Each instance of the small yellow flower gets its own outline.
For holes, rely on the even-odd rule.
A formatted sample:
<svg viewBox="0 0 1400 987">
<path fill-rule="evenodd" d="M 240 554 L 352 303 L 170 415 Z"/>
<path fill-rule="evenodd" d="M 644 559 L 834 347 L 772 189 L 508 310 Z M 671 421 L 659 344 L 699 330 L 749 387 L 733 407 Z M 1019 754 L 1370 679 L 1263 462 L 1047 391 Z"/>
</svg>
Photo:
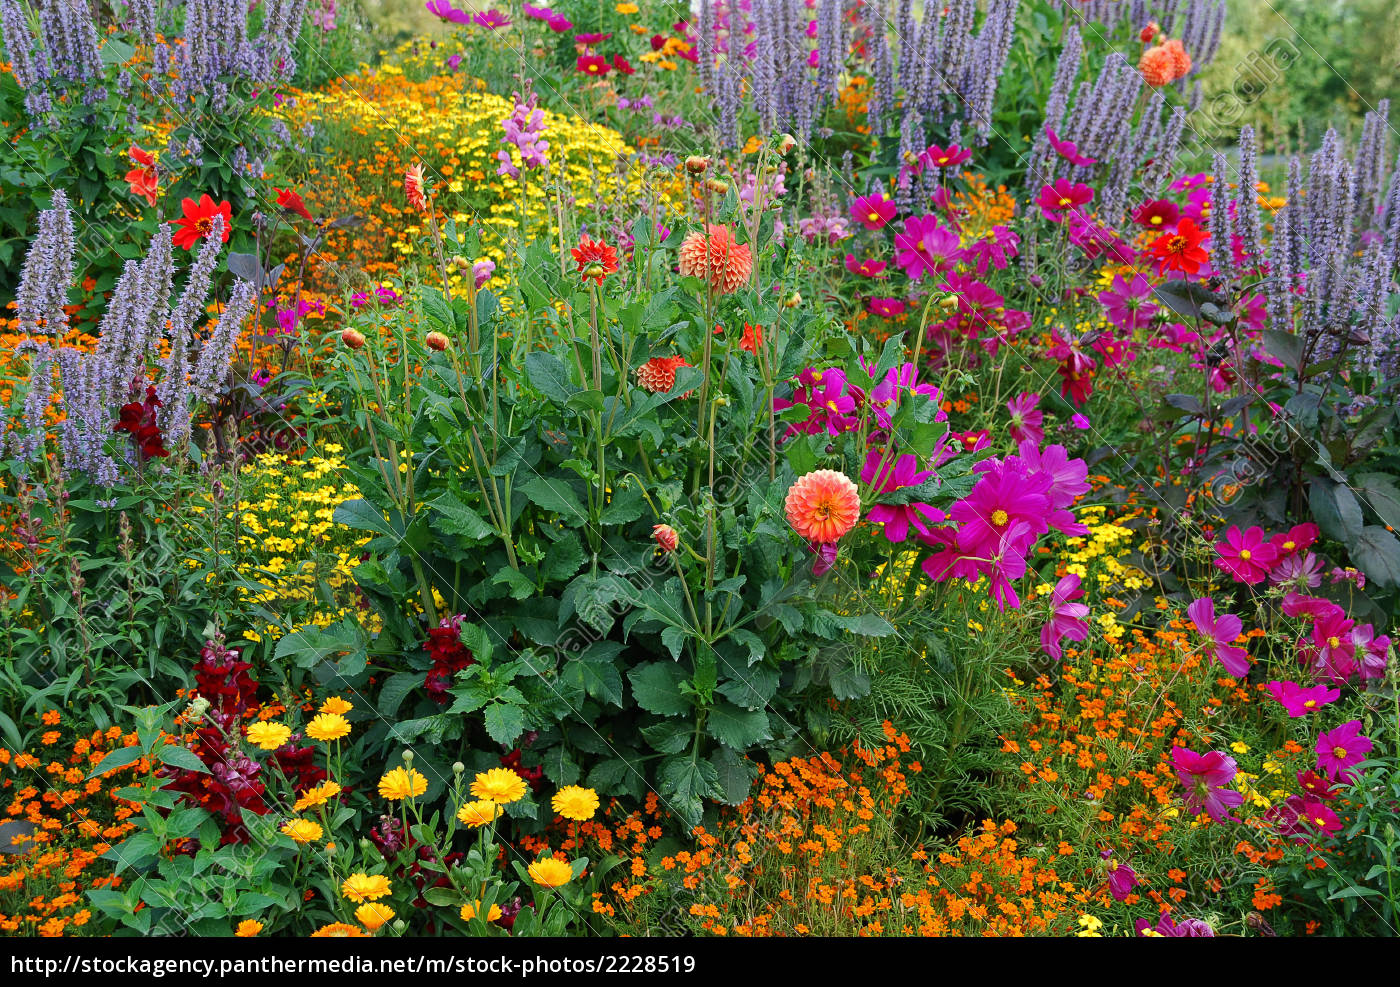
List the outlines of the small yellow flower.
<svg viewBox="0 0 1400 987">
<path fill-rule="evenodd" d="M 256 920 L 248 919 L 240 922 L 237 927 L 235 933 L 235 937 L 254 937 L 258 935 L 264 927 L 262 923 Z"/>
<path fill-rule="evenodd" d="M 515 771 L 505 768 L 493 768 L 477 775 L 470 787 L 471 793 L 479 799 L 489 800 L 502 805 L 512 803 L 524 797 L 526 786 L 523 778 Z"/>
<path fill-rule="evenodd" d="M 540 886 L 552 888 L 562 886 L 572 880 L 573 874 L 571 865 L 559 858 L 550 857 L 538 860 L 528 867 L 528 874 L 531 880 Z"/>
<path fill-rule="evenodd" d="M 321 785 L 310 788 L 303 792 L 294 805 L 294 810 L 299 812 L 311 807 L 318 806 L 325 803 L 340 793 L 340 787 L 336 782 L 328 781 Z"/>
<path fill-rule="evenodd" d="M 399 801 L 419 796 L 425 792 L 427 785 L 427 778 L 417 770 L 398 767 L 386 773 L 379 781 L 378 790 L 381 797 L 391 801 Z"/>
<path fill-rule="evenodd" d="M 247 728 L 246 734 L 249 742 L 264 750 L 274 750 L 286 743 L 291 734 L 291 729 L 286 724 L 269 722 L 259 722 L 251 725 Z"/>
<path fill-rule="evenodd" d="M 1087 914 L 1083 914 L 1079 917 L 1078 922 L 1081 927 L 1081 931 L 1076 934 L 1079 937 L 1102 937 L 1101 929 L 1103 924 L 1097 917 Z"/>
<path fill-rule="evenodd" d="M 592 789 L 574 785 L 570 785 L 560 789 L 552 798 L 552 809 L 564 818 L 576 821 L 585 821 L 592 818 L 599 806 L 598 794 Z"/>
<path fill-rule="evenodd" d="M 321 713 L 312 719 L 306 729 L 306 735 L 315 740 L 327 742 L 339 739 L 351 733 L 351 727 L 349 723 L 343 716 L 333 713 Z"/>
<path fill-rule="evenodd" d="M 354 708 L 352 704 L 340 697 L 329 697 L 320 707 L 320 713 L 337 714 L 344 714 L 350 712 Z"/>
<path fill-rule="evenodd" d="M 306 844 L 320 839 L 323 834 L 323 828 L 319 823 L 308 819 L 292 819 L 282 826 L 280 831 L 299 844 Z"/>
<path fill-rule="evenodd" d="M 472 828 L 478 828 L 491 822 L 500 816 L 503 811 L 498 804 L 488 799 L 477 801 L 465 804 L 458 810 L 456 817 L 461 823 Z"/>
<path fill-rule="evenodd" d="M 370 931 L 376 931 L 394 917 L 394 911 L 388 905 L 370 902 L 359 906 L 354 913 L 357 920 Z"/>
<path fill-rule="evenodd" d="M 1230 745 L 1232 750 L 1233 751 L 1238 754 L 1247 754 L 1250 749 L 1248 745 L 1241 741 L 1235 741 Z"/>
<path fill-rule="evenodd" d="M 390 893 L 390 881 L 383 875 L 367 875 L 361 872 L 353 874 L 342 883 L 341 890 L 344 897 L 353 902 L 370 902 L 386 896 Z"/>
<path fill-rule="evenodd" d="M 476 902 L 463 904 L 460 911 L 460 916 L 463 921 L 469 922 L 476 916 L 481 904 L 480 898 Z M 502 909 L 494 903 L 490 908 L 487 921 L 498 921 L 502 916 Z"/>
<path fill-rule="evenodd" d="M 311 934 L 312 937 L 369 937 L 367 933 L 358 926 L 339 922 L 335 922 L 322 927 Z"/>
</svg>

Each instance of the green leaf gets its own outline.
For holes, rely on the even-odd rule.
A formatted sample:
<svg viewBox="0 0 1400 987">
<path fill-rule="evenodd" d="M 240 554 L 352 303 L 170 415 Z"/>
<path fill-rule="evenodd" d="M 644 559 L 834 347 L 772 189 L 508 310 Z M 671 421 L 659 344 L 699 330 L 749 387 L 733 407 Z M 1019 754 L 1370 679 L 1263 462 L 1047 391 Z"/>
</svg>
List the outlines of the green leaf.
<svg viewBox="0 0 1400 987">
<path fill-rule="evenodd" d="M 1360 568 L 1379 585 L 1385 588 L 1394 588 L 1400 586 L 1400 539 L 1383 527 L 1376 525 L 1363 527 L 1360 535 L 1350 547 L 1350 554 Z"/>
<path fill-rule="evenodd" d="M 529 501 L 544 510 L 556 514 L 562 521 L 575 524 L 583 524 L 586 520 L 586 513 L 572 487 L 563 479 L 536 476 L 520 485 L 518 489 Z"/>
<path fill-rule="evenodd" d="M 183 770 L 204 773 L 209 773 L 209 770 L 194 752 L 185 747 L 172 745 L 159 748 L 156 753 L 159 761 L 163 764 Z"/>
<path fill-rule="evenodd" d="M 567 580 L 576 573 L 585 560 L 585 554 L 578 535 L 573 530 L 565 530 L 560 538 L 550 546 L 543 563 L 542 570 L 547 579 L 558 581 Z"/>
<path fill-rule="evenodd" d="M 129 766 L 142 758 L 145 754 L 139 746 L 122 748 L 109 752 L 89 775 L 88 778 L 94 778 L 113 770 Z"/>
<path fill-rule="evenodd" d="M 485 728 L 491 739 L 504 746 L 512 746 L 517 738 L 524 732 L 526 723 L 524 711 L 517 706 L 498 702 L 487 706 L 484 716 Z"/>
<path fill-rule="evenodd" d="M 274 651 L 274 657 L 279 660 L 294 659 L 298 668 L 309 668 L 333 655 L 344 653 L 359 655 L 364 653 L 367 643 L 362 629 L 352 618 L 346 618 L 337 623 L 325 628 L 314 625 L 304 626 L 282 637 Z"/>
<path fill-rule="evenodd" d="M 503 584 L 508 587 L 512 598 L 518 600 L 526 599 L 536 593 L 536 585 L 519 571 L 508 566 L 504 566 L 495 573 L 491 580 L 492 584 Z"/>
<path fill-rule="evenodd" d="M 483 540 L 494 534 L 493 530 L 475 510 L 462 502 L 452 494 L 448 493 L 437 499 L 431 506 L 438 516 L 441 529 L 449 534 L 457 535 L 473 541 Z"/>
<path fill-rule="evenodd" d="M 628 673 L 635 702 L 643 709 L 664 716 L 678 716 L 690 712 L 691 704 L 681 691 L 681 685 L 687 678 L 687 673 L 675 662 L 655 662 L 637 666 Z"/>
<path fill-rule="evenodd" d="M 336 507 L 333 514 L 333 520 L 338 523 L 357 530 L 366 530 L 395 537 L 396 533 L 384 518 L 382 512 L 364 499 L 355 499 L 342 502 Z"/>
<path fill-rule="evenodd" d="M 634 521 L 642 516 L 645 502 L 641 489 L 634 485 L 630 485 L 621 491 L 614 494 L 613 498 L 601 513 L 600 519 L 603 524 L 621 524 Z"/>
<path fill-rule="evenodd" d="M 727 702 L 719 702 L 710 710 L 706 723 L 710 735 L 729 747 L 742 751 L 763 740 L 771 738 L 767 714 L 761 709 L 742 709 Z"/>
<path fill-rule="evenodd" d="M 1313 481 L 1309 493 L 1309 504 L 1322 532 L 1329 537 L 1345 544 L 1350 544 L 1360 537 L 1363 525 L 1363 518 L 1360 505 L 1352 491 L 1345 485 L 1319 478 Z"/>
<path fill-rule="evenodd" d="M 688 754 L 668 757 L 663 763 L 658 774 L 661 789 L 660 793 L 663 806 L 677 814 L 690 826 L 697 825 L 703 813 L 703 803 L 705 799 L 720 796 L 718 772 L 709 760 L 692 760 Z"/>
<path fill-rule="evenodd" d="M 1373 472 L 1356 475 L 1353 483 L 1363 506 L 1376 515 L 1382 525 L 1395 529 L 1400 530 L 1400 488 L 1396 487 L 1394 480 L 1386 474 Z"/>
<path fill-rule="evenodd" d="M 535 351 L 525 357 L 525 367 L 527 378 L 533 387 L 555 404 L 564 405 L 579 389 L 570 379 L 567 368 L 559 358 L 548 352 Z"/>
<path fill-rule="evenodd" d="M 716 770 L 719 793 L 716 797 L 727 805 L 738 805 L 749 797 L 753 780 L 758 776 L 757 765 L 728 747 L 719 747 L 711 754 L 710 761 Z"/>
</svg>

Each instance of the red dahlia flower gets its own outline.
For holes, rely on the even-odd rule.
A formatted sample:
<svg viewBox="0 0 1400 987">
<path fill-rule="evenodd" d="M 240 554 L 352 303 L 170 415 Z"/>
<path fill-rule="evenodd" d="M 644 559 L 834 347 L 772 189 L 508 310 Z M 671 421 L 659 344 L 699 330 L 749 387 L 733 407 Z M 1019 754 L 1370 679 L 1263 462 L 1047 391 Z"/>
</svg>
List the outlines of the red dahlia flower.
<svg viewBox="0 0 1400 987">
<path fill-rule="evenodd" d="M 213 230 L 215 217 L 222 219 L 222 231 L 221 242 L 228 242 L 231 230 L 231 207 L 227 201 L 221 201 L 216 205 L 207 193 L 202 195 L 198 203 L 188 197 L 182 200 L 182 217 L 169 221 L 178 228 L 173 237 L 174 245 L 189 250 L 193 249 L 196 243 L 208 237 Z"/>
</svg>

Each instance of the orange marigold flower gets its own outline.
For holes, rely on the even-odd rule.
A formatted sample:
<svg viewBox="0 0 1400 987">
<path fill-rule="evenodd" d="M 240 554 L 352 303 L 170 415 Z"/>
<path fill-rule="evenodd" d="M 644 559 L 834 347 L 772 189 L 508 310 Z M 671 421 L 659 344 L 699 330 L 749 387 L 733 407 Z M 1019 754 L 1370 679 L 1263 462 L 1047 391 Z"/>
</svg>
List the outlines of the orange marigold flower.
<svg viewBox="0 0 1400 987">
<path fill-rule="evenodd" d="M 679 269 L 682 276 L 695 276 L 707 281 L 713 291 L 720 294 L 732 293 L 750 279 L 753 266 L 752 253 L 748 245 L 737 243 L 727 227 L 709 224 L 706 233 L 693 232 L 685 237 L 679 249 Z"/>
<path fill-rule="evenodd" d="M 785 503 L 787 518 L 798 534 L 809 541 L 819 543 L 834 543 L 851 530 L 859 519 L 860 509 L 859 495 L 855 485 L 845 474 L 832 470 L 819 470 L 807 474 L 797 480 L 789 490 Z"/>
</svg>

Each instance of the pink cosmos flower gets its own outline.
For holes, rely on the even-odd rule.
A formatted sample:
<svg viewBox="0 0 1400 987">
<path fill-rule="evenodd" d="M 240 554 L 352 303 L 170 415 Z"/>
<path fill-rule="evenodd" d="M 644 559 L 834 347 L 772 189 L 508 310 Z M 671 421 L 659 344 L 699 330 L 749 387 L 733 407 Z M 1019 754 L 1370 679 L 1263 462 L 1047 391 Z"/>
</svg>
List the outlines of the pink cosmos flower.
<svg viewBox="0 0 1400 987">
<path fill-rule="evenodd" d="M 1094 197 L 1093 189 L 1082 183 L 1073 183 L 1061 177 L 1052 184 L 1043 187 L 1036 201 L 1044 217 L 1053 222 L 1064 222 L 1069 210 L 1078 211 L 1079 207 L 1088 204 Z"/>
<path fill-rule="evenodd" d="M 1135 925 L 1138 936 L 1143 937 L 1149 932 L 1158 937 L 1216 937 L 1212 927 L 1205 921 L 1193 918 L 1187 918 L 1177 923 L 1168 912 L 1162 912 L 1155 927 L 1146 919 L 1137 919 Z"/>
<path fill-rule="evenodd" d="M 1247 677 L 1250 667 L 1246 650 L 1232 645 L 1242 631 L 1242 620 L 1233 614 L 1222 614 L 1218 619 L 1215 615 L 1213 599 L 1200 597 L 1187 607 L 1187 613 L 1191 618 L 1198 632 L 1214 644 L 1216 657 L 1230 676 L 1242 680 Z"/>
<path fill-rule="evenodd" d="M 1328 689 L 1325 684 L 1319 684 L 1309 687 L 1304 687 L 1292 681 L 1270 681 L 1267 685 L 1268 690 L 1273 697 L 1282 704 L 1291 718 L 1299 718 L 1336 701 L 1341 695 L 1340 689 Z"/>
<path fill-rule="evenodd" d="M 1131 331 L 1149 326 L 1158 311 L 1157 305 L 1151 301 L 1152 293 L 1151 285 L 1143 275 L 1135 274 L 1130 281 L 1124 279 L 1123 274 L 1116 274 L 1110 289 L 1100 293 L 1097 298 L 1104 308 L 1106 317 L 1114 326 Z"/>
<path fill-rule="evenodd" d="M 1274 825 L 1280 835 L 1290 837 L 1299 843 L 1308 843 L 1319 833 L 1331 835 L 1341 829 L 1341 819 L 1322 800 L 1299 795 L 1294 795 L 1273 806 L 1265 814 L 1265 818 Z"/>
<path fill-rule="evenodd" d="M 1262 529 L 1255 525 L 1242 533 L 1237 526 L 1231 526 L 1226 533 L 1225 539 L 1216 544 L 1217 557 L 1215 565 L 1238 581 L 1251 585 L 1262 582 L 1278 558 L 1278 550 L 1265 540 Z"/>
<path fill-rule="evenodd" d="M 1108 884 L 1111 895 L 1118 901 L 1124 901 L 1132 892 L 1135 886 L 1141 882 L 1137 876 L 1135 871 L 1128 863 L 1116 860 L 1111 849 L 1102 850 L 1100 856 L 1105 861 L 1108 874 Z"/>
<path fill-rule="evenodd" d="M 904 303 L 894 298 L 882 297 L 880 298 L 871 298 L 867 303 L 868 310 L 874 315 L 885 318 L 893 318 L 903 313 L 906 307 Z"/>
<path fill-rule="evenodd" d="M 506 15 L 494 10 L 488 10 L 474 15 L 473 19 L 476 24 L 489 30 L 494 30 L 512 25 L 512 21 Z"/>
<path fill-rule="evenodd" d="M 1014 441 L 1018 443 L 1029 441 L 1038 445 L 1044 439 L 1043 420 L 1043 412 L 1038 409 L 1039 393 L 1023 392 L 1007 402 L 1006 406 L 1011 416 L 1009 430 Z"/>
<path fill-rule="evenodd" d="M 869 195 L 859 197 L 852 201 L 850 211 L 852 219 L 872 231 L 877 231 L 894 219 L 897 211 L 895 204 L 879 193 L 873 193 Z"/>
<path fill-rule="evenodd" d="M 848 272 L 860 276 L 871 278 L 882 278 L 887 276 L 884 272 L 888 262 L 866 258 L 857 262 L 855 255 L 847 253 L 845 257 L 845 267 Z"/>
<path fill-rule="evenodd" d="M 937 145 L 931 145 L 917 157 L 921 165 L 939 169 L 953 168 L 966 162 L 971 158 L 973 152 L 969 149 L 965 149 L 956 144 L 951 144 L 945 148 Z"/>
<path fill-rule="evenodd" d="M 875 494 L 891 493 L 904 488 L 917 487 L 935 474 L 932 470 L 919 471 L 917 457 L 912 454 L 901 455 L 893 462 L 884 462 L 884 450 L 872 447 L 868 452 L 860 477 L 863 483 L 869 485 Z M 906 503 L 880 503 L 873 506 L 866 515 L 868 522 L 883 524 L 883 535 L 892 543 L 901 543 L 907 540 L 911 526 L 926 537 L 929 533 L 929 525 L 945 521 L 944 512 L 926 503 L 911 501 Z"/>
<path fill-rule="evenodd" d="M 425 4 L 426 9 L 442 20 L 450 23 L 465 24 L 470 22 L 472 16 L 464 11 L 456 9 L 451 5 L 450 0 L 429 0 Z"/>
<path fill-rule="evenodd" d="M 1019 255 L 1019 236 L 1005 226 L 999 224 L 992 227 L 991 234 L 975 240 L 964 249 L 964 259 L 973 266 L 979 276 L 985 274 L 989 266 L 999 270 L 1005 269 L 1011 260 Z"/>
<path fill-rule="evenodd" d="M 897 262 L 911 280 L 919 280 L 925 273 L 933 275 L 950 269 L 961 254 L 959 234 L 941 225 L 937 217 L 933 215 L 906 218 L 903 233 L 897 234 L 894 241 Z"/>
<path fill-rule="evenodd" d="M 1077 167 L 1087 167 L 1097 163 L 1097 159 L 1080 154 L 1075 142 L 1067 140 L 1060 139 L 1054 129 L 1047 124 L 1044 129 L 1045 134 L 1051 146 L 1058 155 Z"/>
<path fill-rule="evenodd" d="M 1271 544 L 1278 550 L 1280 558 L 1284 558 L 1304 552 L 1317 542 L 1320 532 L 1316 524 L 1309 522 L 1292 527 L 1288 532 L 1274 535 L 1270 540 Z"/>
<path fill-rule="evenodd" d="M 1079 575 L 1069 574 L 1059 580 L 1051 594 L 1052 613 L 1049 621 L 1041 629 L 1042 650 L 1054 660 L 1060 660 L 1062 656 L 1060 641 L 1066 639 L 1078 642 L 1086 640 L 1089 628 L 1087 618 L 1090 612 L 1089 606 L 1074 601 L 1084 596 Z"/>
<path fill-rule="evenodd" d="M 1180 218 L 1180 211 L 1175 204 L 1167 200 L 1152 200 L 1141 204 L 1133 214 L 1133 221 L 1138 224 L 1152 229 L 1164 231 L 1174 226 Z"/>
<path fill-rule="evenodd" d="M 1352 720 L 1332 730 L 1319 734 L 1316 746 L 1318 768 L 1334 781 L 1351 781 L 1353 777 L 1352 767 L 1364 760 L 1375 744 L 1370 738 L 1360 735 L 1361 724 L 1359 720 Z"/>
<path fill-rule="evenodd" d="M 1230 819 L 1229 810 L 1243 804 L 1244 794 L 1227 787 L 1237 775 L 1237 765 L 1233 758 L 1219 751 L 1211 751 L 1201 754 L 1183 747 L 1173 747 L 1172 761 L 1179 780 L 1186 790 L 1186 810 L 1194 815 L 1204 812 L 1218 823 Z"/>
</svg>

